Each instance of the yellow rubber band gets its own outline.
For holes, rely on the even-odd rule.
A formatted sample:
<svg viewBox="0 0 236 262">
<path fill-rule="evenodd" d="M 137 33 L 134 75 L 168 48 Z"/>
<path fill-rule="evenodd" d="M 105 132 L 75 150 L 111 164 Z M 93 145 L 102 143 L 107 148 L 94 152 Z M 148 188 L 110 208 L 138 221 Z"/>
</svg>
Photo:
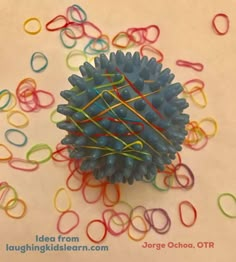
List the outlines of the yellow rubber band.
<svg viewBox="0 0 236 262">
<path fill-rule="evenodd" d="M 65 188 L 59 188 L 56 192 L 54 196 L 53 202 L 54 204 L 55 209 L 59 212 L 62 213 L 67 211 L 71 209 L 72 204 L 71 199 L 68 193 Z M 62 191 L 65 192 L 66 197 L 68 201 L 66 202 L 68 203 L 66 208 L 64 209 L 59 208 L 57 204 L 57 200 L 59 195 Z"/>
<path fill-rule="evenodd" d="M 29 123 L 29 119 L 26 114 L 25 114 L 21 111 L 17 110 L 13 110 L 13 111 L 8 112 L 7 116 L 7 120 L 9 124 L 17 128 L 22 128 L 26 127 Z M 14 123 L 11 121 L 11 117 L 14 115 L 18 115 L 16 114 L 23 116 L 24 120 L 25 120 L 22 124 L 18 124 Z"/>
<path fill-rule="evenodd" d="M 13 209 L 14 208 L 9 208 L 9 206 L 11 203 L 12 202 L 16 200 L 13 199 L 9 200 L 6 205 L 6 208 L 4 208 L 5 213 L 10 217 L 15 219 L 19 219 L 23 217 L 24 217 L 25 214 L 27 209 L 26 203 L 21 199 L 18 198 L 16 201 L 16 202 L 20 202 L 22 204 L 23 208 L 23 210 L 21 214 L 19 215 L 14 215 L 9 213 L 9 209 Z M 14 207 L 16 206 L 15 204 Z"/>
<path fill-rule="evenodd" d="M 25 32 L 29 34 L 34 35 L 38 34 L 41 30 L 42 26 L 41 27 L 41 23 L 39 19 L 35 17 L 31 17 L 24 21 L 23 28 Z M 38 24 L 38 29 L 34 31 L 28 30 L 27 27 L 30 22 L 31 22 L 34 21 Z"/>
<path fill-rule="evenodd" d="M 204 132 L 206 133 L 208 137 L 214 137 L 216 134 L 218 130 L 218 125 L 215 119 L 211 117 L 207 117 L 202 119 L 199 121 L 199 126 L 204 122 L 208 122 L 213 124 L 213 126 L 214 130 L 210 133 Z"/>
</svg>

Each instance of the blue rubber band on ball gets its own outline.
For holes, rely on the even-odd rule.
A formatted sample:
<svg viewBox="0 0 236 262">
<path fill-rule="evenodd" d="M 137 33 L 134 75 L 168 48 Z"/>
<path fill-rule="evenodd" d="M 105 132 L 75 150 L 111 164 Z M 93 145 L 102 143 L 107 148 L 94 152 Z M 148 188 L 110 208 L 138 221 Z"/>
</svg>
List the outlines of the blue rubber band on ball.
<svg viewBox="0 0 236 262">
<path fill-rule="evenodd" d="M 82 160 L 80 170 L 85 171 L 92 171 L 95 178 L 99 180 L 104 179 L 111 183 L 127 183 L 131 184 L 135 181 L 152 181 L 158 172 L 164 170 L 165 165 L 171 163 L 177 152 L 181 151 L 183 142 L 187 133 L 185 126 L 189 121 L 189 116 L 182 112 L 189 106 L 184 98 L 178 98 L 179 94 L 184 90 L 180 83 L 172 83 L 174 76 L 168 68 L 163 69 L 161 64 L 154 58 L 149 59 L 145 56 L 141 58 L 138 52 L 133 53 L 127 52 L 126 54 L 119 50 L 115 53 L 110 53 L 109 59 L 104 53 L 94 59 L 95 67 L 86 61 L 80 68 L 81 76 L 73 74 L 68 79 L 73 89 L 61 91 L 61 96 L 68 102 L 57 106 L 57 111 L 66 116 L 66 120 L 57 123 L 58 128 L 65 130 L 69 133 L 60 142 L 71 147 L 70 157 Z"/>
</svg>

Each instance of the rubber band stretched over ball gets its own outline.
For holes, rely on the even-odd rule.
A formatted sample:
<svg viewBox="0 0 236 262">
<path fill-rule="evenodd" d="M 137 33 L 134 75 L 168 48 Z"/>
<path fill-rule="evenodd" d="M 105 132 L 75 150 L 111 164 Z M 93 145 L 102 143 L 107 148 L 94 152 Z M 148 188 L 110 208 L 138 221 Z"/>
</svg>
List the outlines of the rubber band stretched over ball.
<svg viewBox="0 0 236 262">
<path fill-rule="evenodd" d="M 80 168 L 82 172 L 91 172 L 97 180 L 106 180 L 110 183 L 127 183 L 131 184 L 135 181 L 151 180 L 156 176 L 157 170 L 163 171 L 166 165 L 170 164 L 175 159 L 177 152 L 181 150 L 187 132 L 184 127 L 189 121 L 189 116 L 182 111 L 189 106 L 185 99 L 176 97 L 184 90 L 180 83 L 172 83 L 174 76 L 168 68 L 163 69 L 161 63 L 157 62 L 155 58 L 150 59 L 146 56 L 141 57 L 137 51 L 133 55 L 129 52 L 125 53 L 119 50 L 115 53 L 110 53 L 109 59 L 104 53 L 94 59 L 95 67 L 86 61 L 79 69 L 82 77 L 75 74 L 68 78 L 73 89 L 62 91 L 61 95 L 68 103 L 57 107 L 58 112 L 66 116 L 66 120 L 57 123 L 58 127 L 68 132 L 67 136 L 61 140 L 62 144 L 72 146 L 70 157 L 81 161 Z"/>
</svg>

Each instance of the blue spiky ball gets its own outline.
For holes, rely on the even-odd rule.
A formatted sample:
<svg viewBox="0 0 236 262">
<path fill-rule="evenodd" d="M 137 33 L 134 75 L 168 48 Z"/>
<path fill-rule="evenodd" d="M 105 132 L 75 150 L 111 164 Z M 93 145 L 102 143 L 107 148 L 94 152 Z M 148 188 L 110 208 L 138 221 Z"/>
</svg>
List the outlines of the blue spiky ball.
<svg viewBox="0 0 236 262">
<path fill-rule="evenodd" d="M 166 164 L 170 164 L 181 147 L 187 133 L 185 126 L 189 121 L 189 116 L 182 111 L 189 106 L 184 98 L 177 98 L 183 89 L 180 83 L 172 83 L 174 76 L 168 68 L 162 70 L 162 65 L 153 58 L 149 59 L 145 56 L 141 58 L 138 52 L 125 54 L 120 50 L 115 53 L 111 53 L 109 58 L 102 54 L 94 60 L 95 67 L 86 61 L 80 68 L 81 76 L 75 75 L 70 76 L 68 80 L 73 87 L 69 90 L 62 91 L 61 96 L 69 102 L 58 106 L 57 111 L 66 116 L 66 120 L 58 123 L 58 127 L 68 132 L 67 136 L 61 140 L 62 144 L 71 145 L 70 157 L 81 160 L 81 170 L 92 171 L 96 179 L 106 179 L 111 183 L 127 182 L 131 184 L 136 180 L 151 179 L 156 176 L 157 172 L 163 170 Z"/>
</svg>

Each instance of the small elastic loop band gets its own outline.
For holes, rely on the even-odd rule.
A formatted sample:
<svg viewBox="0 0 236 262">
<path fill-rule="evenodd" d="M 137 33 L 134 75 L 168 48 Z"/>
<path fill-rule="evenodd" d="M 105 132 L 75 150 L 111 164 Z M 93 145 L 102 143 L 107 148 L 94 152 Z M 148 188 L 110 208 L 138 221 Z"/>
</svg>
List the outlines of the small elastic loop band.
<svg viewBox="0 0 236 262">
<path fill-rule="evenodd" d="M 236 218 L 236 214 L 234 215 L 232 215 L 226 212 L 222 206 L 221 202 L 221 198 L 226 196 L 230 197 L 234 200 L 235 204 L 236 207 L 236 198 L 233 194 L 229 193 L 223 193 L 219 195 L 217 199 L 218 206 L 222 213 L 229 218 Z"/>
<path fill-rule="evenodd" d="M 74 211 L 72 210 L 68 210 L 66 211 L 61 213 L 57 222 L 57 229 L 60 234 L 68 234 L 78 226 L 80 221 L 79 215 Z M 76 220 L 75 224 L 70 228 L 68 230 L 62 231 L 60 227 L 61 221 L 65 215 L 67 215 L 68 214 L 73 214 L 75 216 Z"/>
<path fill-rule="evenodd" d="M 61 29 L 67 27 L 67 26 L 69 22 L 67 18 L 68 17 L 66 17 L 62 15 L 59 15 L 55 17 L 46 24 L 45 26 L 48 31 L 56 31 Z M 56 22 L 60 20 L 62 20 L 63 24 L 61 26 L 53 27 L 50 28 L 51 25 Z"/>
<path fill-rule="evenodd" d="M 1 99 L 1 98 L 7 95 L 8 97 L 6 103 L 1 106 L 0 107 L 0 111 L 3 111 L 9 104 L 11 100 L 12 94 L 9 90 L 5 89 L 3 90 L 1 90 L 0 93 L 0 101 Z"/>
<path fill-rule="evenodd" d="M 112 44 L 113 46 L 121 49 L 125 49 L 133 47 L 134 45 L 133 37 L 131 38 L 129 34 L 126 32 L 122 32 L 124 31 L 120 32 L 116 35 L 114 36 L 112 40 Z M 120 39 L 123 38 L 127 39 L 127 40 L 126 44 L 119 44 L 118 41 Z"/>
<path fill-rule="evenodd" d="M 186 227 L 190 227 L 194 225 L 197 219 L 197 211 L 195 207 L 190 202 L 185 200 L 186 201 L 181 201 L 183 202 L 179 203 L 179 214 L 181 223 Z M 190 224 L 186 224 L 183 219 L 182 210 L 182 206 L 185 205 L 189 207 L 193 210 L 194 214 L 194 216 L 193 220 Z"/>
<path fill-rule="evenodd" d="M 204 66 L 204 65 L 200 63 L 188 62 L 190 61 L 182 60 L 177 60 L 176 63 L 176 65 L 184 67 L 192 68 L 193 70 L 201 72 L 202 70 L 203 72 Z"/>
<path fill-rule="evenodd" d="M 70 19 L 71 19 L 76 22 L 81 23 L 85 22 L 87 19 L 87 15 L 85 11 L 80 6 L 76 4 L 73 5 L 67 8 L 66 15 L 67 13 L 67 18 Z M 78 15 L 80 19 L 75 18 L 73 14 L 73 12 L 76 12 Z M 82 17 L 81 15 L 82 12 Z"/>
<path fill-rule="evenodd" d="M 6 140 L 11 144 L 19 147 L 26 145 L 26 144 L 28 140 L 27 136 L 20 130 L 16 129 L 8 129 L 7 131 L 6 129 L 5 136 Z M 20 143 L 17 143 L 11 140 L 10 141 L 9 135 L 13 133 L 17 133 L 21 135 L 22 135 L 23 139 L 24 140 Z"/>
<path fill-rule="evenodd" d="M 205 93 L 202 89 L 200 89 L 197 87 L 196 87 L 192 89 L 190 94 L 189 95 L 190 98 L 194 104 L 202 108 L 205 108 L 206 107 L 208 102 L 207 101 L 207 97 Z M 201 103 L 198 101 L 197 100 L 193 94 L 195 91 L 196 90 L 201 94 L 203 99 L 203 102 Z"/>
<path fill-rule="evenodd" d="M 54 201 L 54 206 L 57 211 L 61 213 L 64 212 L 65 212 L 71 209 L 72 204 L 71 199 L 68 193 L 65 188 L 59 188 L 56 192 L 54 198 L 53 203 Z M 58 197 L 61 192 L 65 192 L 66 197 L 67 201 L 67 207 L 64 209 L 59 208 L 57 202 Z"/>
<path fill-rule="evenodd" d="M 61 118 L 62 115 L 57 112 L 57 109 L 54 109 L 50 114 L 50 119 L 52 123 L 56 124 L 64 120 L 65 120 L 65 116 L 63 119 L 59 120 L 55 120 L 55 115 L 58 114 Z"/>
<path fill-rule="evenodd" d="M 41 30 L 42 26 L 41 27 L 41 23 L 39 19 L 35 17 L 31 17 L 24 21 L 23 28 L 25 32 L 29 34 L 34 35 L 38 34 Z M 37 29 L 34 31 L 28 30 L 27 27 L 30 22 L 31 22 L 34 21 L 38 24 L 38 29 Z"/>
<path fill-rule="evenodd" d="M 47 68 L 48 64 L 48 60 L 46 56 L 41 52 L 34 52 L 31 57 L 30 63 L 31 67 L 32 70 L 37 73 L 44 71 Z M 36 69 L 34 65 L 34 61 L 37 59 L 42 59 L 44 60 L 44 64 L 39 68 Z"/>
<path fill-rule="evenodd" d="M 11 159 L 12 159 L 13 155 L 11 151 L 8 149 L 8 147 L 3 144 L 0 144 L 0 148 L 3 148 L 7 154 L 6 156 L 1 156 L 0 154 L 0 161 L 7 161 Z"/>
<path fill-rule="evenodd" d="M 85 34 L 84 23 L 72 22 L 70 22 L 68 23 L 66 28 L 70 28 L 73 32 L 73 34 L 72 35 L 68 33 L 68 30 L 65 31 L 65 35 L 69 38 L 74 39 L 80 39 L 85 36 Z M 77 30 L 77 34 L 75 33 Z"/>
<path fill-rule="evenodd" d="M 35 91 L 37 98 L 37 106 L 41 108 L 45 108 L 43 109 L 49 108 L 55 103 L 55 99 L 53 94 L 47 91 L 43 90 L 36 90 L 36 93 Z M 45 100 L 44 99 L 40 99 L 39 97 L 39 94 L 43 94 L 48 96 L 49 98 L 50 96 L 50 100 L 47 104 L 43 104 L 39 101 L 41 100 Z"/>
<path fill-rule="evenodd" d="M 60 39 L 64 47 L 69 49 L 75 47 L 77 43 L 77 39 L 76 41 L 75 36 L 76 36 L 73 30 L 69 28 L 63 28 L 62 30 L 61 28 L 60 35 Z M 73 41 L 71 45 L 66 44 L 66 43 L 64 39 L 63 35 L 66 30 L 69 31 L 70 31 L 71 34 L 74 35 Z M 67 36 L 66 33 L 65 35 Z"/>
<path fill-rule="evenodd" d="M 8 162 L 9 166 L 15 169 L 23 171 L 28 171 L 28 172 L 37 170 L 39 166 L 39 163 L 35 161 L 26 160 L 26 159 L 17 158 L 13 158 L 9 161 Z M 30 167 L 22 167 L 17 165 L 17 163 L 20 164 L 22 163 Z"/>
<path fill-rule="evenodd" d="M 10 185 L 6 183 L 1 183 L 0 186 L 0 191 L 4 189 L 7 189 L 6 195 L 4 191 L 3 195 L 4 193 L 4 196 L 1 196 L 0 210 L 1 209 L 10 209 L 14 207 L 15 207 L 17 199 L 18 199 L 18 195 L 15 189 L 15 188 Z M 10 189 L 12 190 L 13 194 L 13 199 L 12 197 L 11 202 L 13 201 L 12 205 L 11 203 L 7 203 L 4 207 L 4 204 L 3 203 L 5 199 L 7 194 L 8 194 Z"/>
<path fill-rule="evenodd" d="M 21 111 L 17 110 L 13 110 L 9 112 L 8 112 L 7 116 L 7 120 L 9 124 L 17 128 L 22 128 L 26 127 L 29 123 L 29 119 L 26 114 L 25 114 Z M 12 122 L 11 118 L 12 118 L 13 115 L 18 115 L 23 116 L 24 120 L 24 122 L 20 124 Z"/>
<path fill-rule="evenodd" d="M 206 133 L 208 137 L 214 137 L 216 134 L 218 130 L 218 125 L 215 119 L 210 117 L 208 117 L 201 119 L 199 122 L 199 128 L 201 124 L 205 122 L 207 122 L 212 123 L 214 128 L 212 132 L 210 133 Z"/>
<path fill-rule="evenodd" d="M 35 145 L 29 149 L 29 150 L 26 154 L 26 159 L 32 161 L 34 161 L 38 163 L 44 163 L 50 160 L 52 152 L 52 151 L 51 147 L 47 144 L 37 144 Z M 48 156 L 47 156 L 44 158 L 40 160 L 32 159 L 30 159 L 31 155 L 36 152 L 40 151 L 42 150 L 47 150 L 49 151 Z"/>
<path fill-rule="evenodd" d="M 145 219 L 141 216 L 135 216 L 131 218 L 131 222 L 129 227 L 128 230 L 128 234 L 129 238 L 135 241 L 140 241 L 144 239 L 148 231 L 148 228 L 146 224 Z M 141 233 L 141 232 L 135 229 L 137 228 L 133 226 L 134 224 L 134 220 L 139 218 L 142 222 L 142 225 L 143 223 L 145 230 L 144 228 L 144 232 L 142 232 L 142 235 L 138 238 L 133 236 L 130 231 L 132 231 L 129 229 L 133 228 L 136 230 L 134 231 Z"/>
<path fill-rule="evenodd" d="M 70 63 L 70 59 L 75 56 L 81 56 L 85 58 L 85 61 L 87 61 L 87 56 L 83 51 L 74 49 L 75 50 L 70 51 L 66 57 L 66 64 L 68 68 L 74 71 L 78 71 L 79 70 L 79 66 L 72 66 Z M 78 64 L 81 64 L 81 62 L 79 63 L 78 61 Z"/>
<path fill-rule="evenodd" d="M 160 35 L 160 28 L 156 25 L 150 25 L 145 28 L 146 30 L 142 32 L 144 32 L 143 35 L 144 40 L 150 43 L 155 43 L 158 39 Z M 151 39 L 147 37 L 149 30 L 152 29 L 153 27 L 156 31 L 156 34 L 154 38 L 155 39 Z"/>
<path fill-rule="evenodd" d="M 1 110 L 0 111 L 4 112 L 8 112 L 13 109 L 16 105 L 17 104 L 17 100 L 15 94 L 14 94 L 11 92 L 10 91 L 11 95 L 11 99 L 7 106 L 3 107 L 5 108 Z"/>
<path fill-rule="evenodd" d="M 105 238 L 107 234 L 107 228 L 106 224 L 103 220 L 97 219 L 93 219 L 95 220 L 92 220 L 87 224 L 86 229 L 86 234 L 89 239 L 94 243 L 98 243 L 102 242 Z M 98 240 L 93 238 L 89 233 L 89 227 L 93 224 L 95 223 L 100 223 L 104 228 L 104 232 L 101 238 L 99 239 Z"/>
<path fill-rule="evenodd" d="M 26 203 L 21 199 L 17 198 L 16 200 L 14 199 L 9 200 L 7 203 L 5 208 L 4 209 L 5 213 L 10 217 L 16 219 L 20 219 L 25 216 L 27 209 Z M 9 207 L 12 205 L 12 201 L 14 203 L 14 207 L 16 206 L 16 202 L 17 204 L 18 202 L 22 204 L 23 208 L 22 213 L 18 215 L 14 215 L 10 213 L 9 212 L 10 209 L 12 209 L 12 207 Z"/>
<path fill-rule="evenodd" d="M 150 45 L 144 45 L 140 48 L 140 52 L 141 56 L 144 56 L 144 50 L 151 52 L 155 54 L 159 57 L 161 58 L 157 58 L 156 61 L 160 63 L 163 61 L 164 57 L 163 53 L 161 51 Z"/>
<path fill-rule="evenodd" d="M 228 33 L 230 25 L 229 17 L 225 14 L 221 13 L 216 14 L 213 18 L 212 22 L 212 26 L 214 30 L 216 33 L 216 34 L 220 35 L 224 35 Z M 216 22 L 217 18 L 218 18 L 221 17 L 225 20 L 226 26 L 225 31 L 220 31 L 217 27 Z"/>
</svg>

